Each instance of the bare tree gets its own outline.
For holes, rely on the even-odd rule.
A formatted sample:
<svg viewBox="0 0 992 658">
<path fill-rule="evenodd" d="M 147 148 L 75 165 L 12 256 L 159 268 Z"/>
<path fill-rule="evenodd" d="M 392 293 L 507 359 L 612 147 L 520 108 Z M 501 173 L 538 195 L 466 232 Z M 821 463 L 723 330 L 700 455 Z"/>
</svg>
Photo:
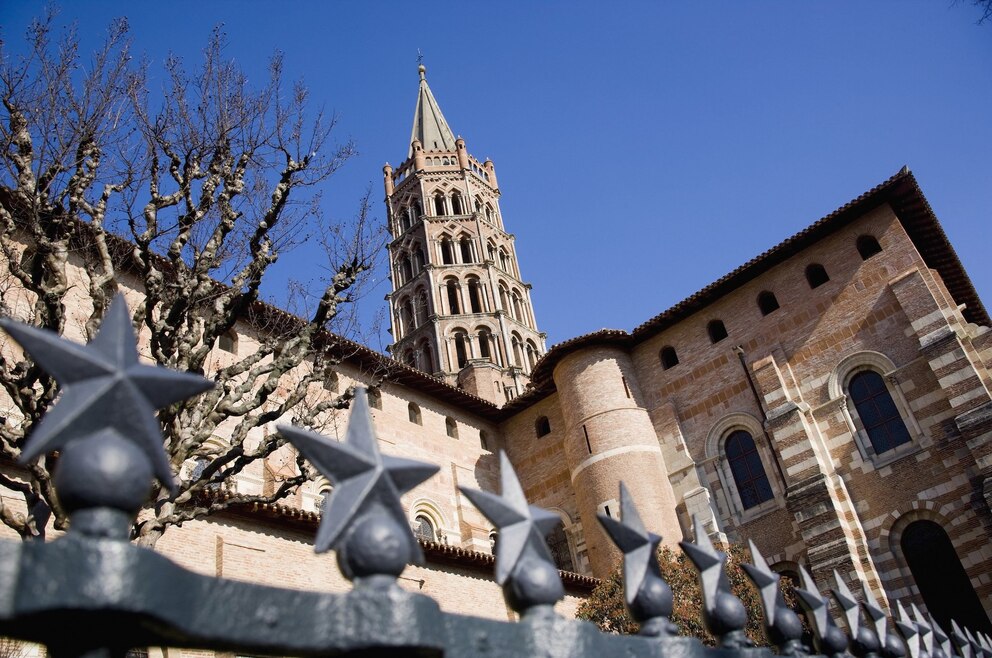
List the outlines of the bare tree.
<svg viewBox="0 0 992 658">
<path fill-rule="evenodd" d="M 383 233 L 369 221 L 367 195 L 354 219 L 328 224 L 321 215 L 320 186 L 353 154 L 352 144 L 332 144 L 333 118 L 309 108 L 306 86 L 286 83 L 279 55 L 273 57 L 264 86 L 252 86 L 237 65 L 224 56 L 224 35 L 216 29 L 205 49 L 202 65 L 191 73 L 177 57 L 166 61 L 164 89 L 148 89 L 148 63 L 132 58 L 126 21 L 111 25 L 104 46 L 85 62 L 72 29 L 55 38 L 51 15 L 30 27 L 27 54 L 15 58 L 0 44 L 3 162 L 0 172 L 0 243 L 9 280 L 0 286 L 0 302 L 12 309 L 15 293 L 31 300 L 25 320 L 63 334 L 75 321 L 84 336 L 91 339 L 122 281 L 144 294 L 132 317 L 146 353 L 163 366 L 202 373 L 216 382 L 214 390 L 159 413 L 168 453 L 176 472 L 195 458 L 201 461 L 174 496 L 161 488 L 133 528 L 135 539 L 152 546 L 168 527 L 224 509 L 231 501 L 215 494 L 219 484 L 281 448 L 271 424 L 280 418 L 314 426 L 350 402 L 351 391 L 331 392 L 319 386 L 356 345 L 329 331 L 353 324 L 346 316 L 381 248 Z M 0 426 L 0 454 L 9 463 L 20 454 L 26 435 L 57 396 L 56 384 L 31 362 L 14 360 L 8 350 L 0 360 L 0 382 L 11 400 L 11 411 Z M 263 276 L 283 252 L 320 234 L 328 255 L 325 280 L 299 294 L 304 317 L 292 316 L 259 301 Z M 28 474 L 0 473 L 0 485 L 23 496 L 27 514 L 0 507 L 0 520 L 26 538 L 42 536 L 49 520 L 62 529 L 68 521 L 52 492 L 51 455 L 28 467 Z M 271 503 L 285 497 L 306 480 L 299 457 L 297 473 L 249 500 Z M 237 332 L 248 332 L 260 346 L 218 359 L 219 344 Z"/>
</svg>

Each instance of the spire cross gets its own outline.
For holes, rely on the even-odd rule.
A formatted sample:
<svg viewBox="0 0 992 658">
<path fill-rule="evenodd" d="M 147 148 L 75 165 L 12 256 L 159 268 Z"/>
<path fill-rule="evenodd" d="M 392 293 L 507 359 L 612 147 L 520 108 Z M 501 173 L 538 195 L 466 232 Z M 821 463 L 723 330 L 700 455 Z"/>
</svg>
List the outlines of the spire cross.
<svg viewBox="0 0 992 658">
<path fill-rule="evenodd" d="M 418 53 L 417 60 L 418 66 L 423 64 L 423 62 L 424 56 L 422 52 L 418 47 L 417 51 Z"/>
</svg>

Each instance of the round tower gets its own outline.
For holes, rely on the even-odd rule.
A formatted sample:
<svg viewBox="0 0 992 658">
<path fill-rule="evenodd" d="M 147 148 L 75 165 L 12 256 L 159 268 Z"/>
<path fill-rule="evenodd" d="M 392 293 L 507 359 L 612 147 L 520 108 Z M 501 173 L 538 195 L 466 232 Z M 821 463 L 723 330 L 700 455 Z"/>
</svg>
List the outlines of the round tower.
<svg viewBox="0 0 992 658">
<path fill-rule="evenodd" d="M 594 345 L 566 355 L 555 367 L 553 375 L 564 412 L 565 426 L 564 450 L 587 542 L 590 561 L 595 577 L 606 577 L 622 557 L 594 518 L 597 513 L 605 513 L 619 519 L 619 481 L 624 481 L 633 498 L 647 529 L 662 536 L 665 544 L 674 545 L 682 536 L 675 509 L 676 501 L 658 439 L 648 413 L 637 401 L 643 399 L 637 385 L 630 357 L 622 348 L 608 345 Z"/>
</svg>

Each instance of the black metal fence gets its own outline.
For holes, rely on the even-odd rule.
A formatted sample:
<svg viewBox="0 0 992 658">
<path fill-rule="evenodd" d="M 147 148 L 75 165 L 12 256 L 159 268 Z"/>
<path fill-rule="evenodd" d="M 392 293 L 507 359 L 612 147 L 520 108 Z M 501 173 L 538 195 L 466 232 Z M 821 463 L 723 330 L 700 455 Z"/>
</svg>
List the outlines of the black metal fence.
<svg viewBox="0 0 992 658">
<path fill-rule="evenodd" d="M 119 298 L 110 310 L 98 337 L 84 347 L 43 331 L 5 320 L 1 325 L 62 385 L 62 397 L 36 428 L 22 457 L 25 462 L 51 450 L 61 450 L 54 483 L 71 519 L 68 534 L 50 543 L 0 541 L 0 634 L 46 645 L 53 656 L 123 656 L 129 649 L 156 646 L 196 648 L 241 654 L 440 656 L 556 656 L 711 658 L 761 658 L 775 651 L 753 647 L 742 631 L 747 620 L 744 605 L 731 593 L 725 570 L 726 555 L 715 548 L 697 521 L 695 542 L 681 545 L 698 570 L 704 598 L 703 619 L 720 646 L 706 649 L 697 639 L 676 636 L 670 617 L 673 593 L 661 577 L 656 560 L 659 537 L 646 530 L 627 491 L 621 486 L 621 520 L 600 516 L 600 522 L 622 552 L 626 604 L 642 628 L 638 636 L 605 635 L 590 623 L 562 618 L 552 608 L 565 592 L 544 538 L 560 523 L 558 516 L 528 504 L 509 460 L 501 453 L 501 495 L 463 488 L 463 492 L 500 531 L 495 576 L 520 622 L 500 622 L 442 612 L 432 598 L 400 589 L 395 581 L 406 565 L 423 559 L 399 499 L 438 470 L 434 465 L 379 454 L 364 390 L 357 393 L 345 441 L 338 443 L 297 427 L 279 429 L 335 487 L 325 506 L 314 546 L 319 553 L 334 548 L 341 571 L 355 586 L 347 593 L 307 592 L 268 587 L 193 574 L 154 552 L 129 543 L 129 530 L 155 476 L 167 487 L 175 486 L 153 411 L 210 387 L 202 377 L 139 364 L 126 306 Z M 894 624 L 864 587 L 858 600 L 838 574 L 832 592 L 847 631 L 834 624 L 827 601 L 804 570 L 798 593 L 813 627 L 814 647 L 801 644 L 802 622 L 783 602 L 776 575 L 752 544 L 753 564 L 744 567 L 761 596 L 767 631 L 779 654 L 903 658 L 992 658 L 989 638 L 957 627 L 942 629 L 913 605 L 912 616 L 896 601 Z"/>
</svg>

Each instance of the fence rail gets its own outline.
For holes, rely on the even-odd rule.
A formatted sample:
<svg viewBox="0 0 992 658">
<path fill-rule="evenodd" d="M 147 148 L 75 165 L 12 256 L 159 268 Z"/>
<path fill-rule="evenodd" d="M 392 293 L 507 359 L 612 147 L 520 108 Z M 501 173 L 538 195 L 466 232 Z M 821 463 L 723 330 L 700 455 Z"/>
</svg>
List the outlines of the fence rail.
<svg viewBox="0 0 992 658">
<path fill-rule="evenodd" d="M 544 538 L 561 522 L 557 516 L 528 503 L 507 455 L 500 453 L 501 493 L 461 490 L 499 530 L 501 544 L 494 575 L 520 622 L 501 622 L 442 612 L 431 597 L 401 589 L 395 581 L 406 566 L 424 558 L 400 504 L 400 496 L 436 473 L 436 465 L 379 454 L 364 390 L 357 391 L 345 440 L 338 443 L 296 426 L 279 429 L 335 487 L 322 513 L 315 542 L 317 553 L 334 549 L 342 573 L 354 583 L 348 593 L 320 593 L 275 588 L 196 574 L 128 541 L 129 529 L 155 477 L 167 488 L 175 486 L 153 411 L 207 389 L 211 383 L 197 376 L 139 364 L 125 302 L 116 299 L 95 341 L 82 347 L 47 332 L 3 319 L 0 323 L 63 388 L 62 397 L 35 429 L 21 459 L 28 461 L 52 450 L 61 450 L 54 482 L 71 519 L 67 535 L 49 543 L 0 541 L 0 634 L 46 645 L 53 656 L 122 657 L 130 648 L 156 646 L 205 649 L 240 654 L 442 656 L 596 656 L 695 658 L 765 658 L 775 651 L 751 646 L 743 631 L 747 618 L 743 604 L 731 593 L 725 569 L 726 555 L 712 545 L 704 528 L 694 519 L 696 541 L 680 544 L 699 572 L 703 595 L 703 620 L 720 645 L 709 649 L 695 639 L 676 636 L 671 620 L 672 594 L 657 568 L 657 548 L 661 538 L 645 529 L 631 497 L 621 484 L 621 521 L 600 515 L 599 520 L 623 554 L 625 601 L 642 632 L 634 637 L 604 634 L 590 623 L 562 618 L 552 611 L 565 592 Z M 832 592 L 847 631 L 834 624 L 827 601 L 804 570 L 798 594 L 813 628 L 814 648 L 802 645 L 800 618 L 784 604 L 775 574 L 752 543 L 753 564 L 744 567 L 760 594 L 768 634 L 779 654 L 903 658 L 992 658 L 990 639 L 953 624 L 948 634 L 913 605 L 912 615 L 897 601 L 893 623 L 863 585 L 859 601 L 838 573 Z"/>
</svg>

